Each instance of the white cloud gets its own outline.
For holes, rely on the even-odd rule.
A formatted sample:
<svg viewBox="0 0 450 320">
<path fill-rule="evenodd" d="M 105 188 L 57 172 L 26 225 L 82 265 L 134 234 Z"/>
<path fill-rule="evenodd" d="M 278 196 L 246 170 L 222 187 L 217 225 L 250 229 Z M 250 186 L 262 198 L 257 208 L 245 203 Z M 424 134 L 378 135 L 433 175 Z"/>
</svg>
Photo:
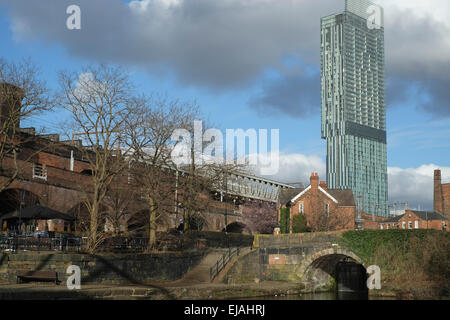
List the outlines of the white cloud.
<svg viewBox="0 0 450 320">
<path fill-rule="evenodd" d="M 443 183 L 447 181 L 450 182 L 450 167 L 440 166 L 433 164 L 428 164 L 415 168 L 408 168 L 404 169 L 396 167 L 388 167 L 388 182 L 389 202 L 400 201 L 404 201 L 408 202 L 411 208 L 418 208 L 419 204 L 422 209 L 433 210 L 433 187 L 434 169 L 440 169 Z"/>
<path fill-rule="evenodd" d="M 318 38 L 320 39 L 320 18 L 329 14 L 341 12 L 344 8 L 344 1 L 326 0 L 317 1 L 309 0 L 282 1 L 278 0 L 140 0 L 135 0 L 127 4 L 119 0 L 78 0 L 82 13 L 82 30 L 71 32 L 65 28 L 65 8 L 72 2 L 68 0 L 46 0 L 36 1 L 14 0 L 0 0 L 0 4 L 5 3 L 12 21 L 12 27 L 15 39 L 37 39 L 60 43 L 72 54 L 97 61 L 108 61 L 137 66 L 155 73 L 174 75 L 180 83 L 220 90 L 247 88 L 259 80 L 268 68 L 280 69 L 280 63 L 288 54 L 318 68 L 320 61 Z M 448 114 L 448 76 L 450 64 L 450 22 L 448 15 L 450 4 L 447 0 L 424 1 L 420 0 L 374 0 L 385 7 L 386 67 L 387 76 L 422 83 L 422 89 L 436 99 L 425 108 L 435 114 Z M 316 90 L 298 89 L 305 95 L 319 95 Z M 292 96 L 290 100 L 295 101 L 297 96 Z"/>
<path fill-rule="evenodd" d="M 170 8 L 171 6 L 175 6 L 179 5 L 184 1 L 182 0 L 134 0 L 129 3 L 129 6 L 131 9 L 143 12 L 147 11 L 149 7 L 153 6 L 155 7 Z"/>
<path fill-rule="evenodd" d="M 410 168 L 388 167 L 388 181 L 389 203 L 396 202 L 408 202 L 410 208 L 418 208 L 418 205 L 422 209 L 433 210 L 433 181 L 435 169 L 441 169 L 442 183 L 450 183 L 450 166 L 441 166 L 434 164 L 424 164 L 417 168 Z M 278 174 L 267 178 L 286 183 L 302 182 L 308 186 L 310 176 L 312 172 L 318 172 L 320 180 L 326 180 L 326 165 L 322 158 L 314 155 L 309 156 L 301 154 L 280 154 L 280 169 Z"/>
<path fill-rule="evenodd" d="M 275 175 L 267 176 L 267 178 L 277 181 L 288 183 L 294 183 L 301 182 L 305 185 L 309 185 L 309 179 L 312 172 L 317 172 L 321 180 L 326 180 L 325 171 L 326 173 L 326 166 L 321 157 L 314 155 L 292 154 L 287 154 L 279 153 L 279 172 Z"/>
<path fill-rule="evenodd" d="M 446 25 L 450 28 L 450 21 L 448 18 L 448 14 L 450 11 L 450 2 L 447 0 L 435 0 L 431 1 L 415 0 L 378 0 L 377 3 L 383 6 L 384 10 L 388 17 L 388 21 L 395 17 L 390 16 L 390 13 L 400 10 L 404 11 L 408 10 L 418 18 L 429 18 L 437 21 Z"/>
</svg>

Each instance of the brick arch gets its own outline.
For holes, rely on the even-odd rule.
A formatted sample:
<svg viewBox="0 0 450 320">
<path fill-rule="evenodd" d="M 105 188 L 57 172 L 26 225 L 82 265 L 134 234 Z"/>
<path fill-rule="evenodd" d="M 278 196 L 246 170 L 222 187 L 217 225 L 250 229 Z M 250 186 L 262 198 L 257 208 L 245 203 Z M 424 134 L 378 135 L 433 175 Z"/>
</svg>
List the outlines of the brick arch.
<svg viewBox="0 0 450 320">
<path fill-rule="evenodd" d="M 348 257 L 353 259 L 364 266 L 364 264 L 363 260 L 356 255 L 356 254 L 351 251 L 344 248 L 338 247 L 331 247 L 329 248 L 316 250 L 316 251 L 310 254 L 304 258 L 301 265 L 301 269 L 303 267 L 302 271 L 306 271 L 308 267 L 310 267 L 313 262 L 318 259 L 331 255 L 337 255 L 345 257 Z"/>
<path fill-rule="evenodd" d="M 50 186 L 44 183 L 40 183 L 35 181 L 21 180 L 17 179 L 13 181 L 13 183 L 6 189 L 21 189 L 36 194 L 41 199 L 45 199 L 48 188 Z"/>
<path fill-rule="evenodd" d="M 0 215 L 8 213 L 8 211 L 12 211 L 18 208 L 21 201 L 21 192 L 25 191 L 25 206 L 33 205 L 37 204 L 42 206 L 42 199 L 39 195 L 32 191 L 28 190 L 25 188 L 14 187 L 10 187 L 0 192 L 0 203 L 2 207 L 0 211 Z"/>
<path fill-rule="evenodd" d="M 225 231 L 225 229 L 229 232 L 233 232 L 245 234 L 253 234 L 252 230 L 251 230 L 247 224 L 242 221 L 238 220 L 232 222 L 227 225 L 224 229 Z"/>
<path fill-rule="evenodd" d="M 41 205 L 46 206 L 52 209 L 65 213 L 77 203 L 83 196 L 83 192 L 78 190 L 66 188 L 36 181 L 20 180 L 16 180 L 5 190 L 14 189 L 19 189 L 27 191 L 32 193 L 39 197 Z"/>
<path fill-rule="evenodd" d="M 308 290 L 314 291 L 319 290 L 328 290 L 332 289 L 336 282 L 336 268 L 338 263 L 344 259 L 349 258 L 357 263 L 362 265 L 365 269 L 367 268 L 364 264 L 363 260 L 351 251 L 340 247 L 329 247 L 331 248 L 319 249 L 303 258 L 302 262 L 299 267 L 297 274 L 300 274 L 301 282 Z"/>
</svg>

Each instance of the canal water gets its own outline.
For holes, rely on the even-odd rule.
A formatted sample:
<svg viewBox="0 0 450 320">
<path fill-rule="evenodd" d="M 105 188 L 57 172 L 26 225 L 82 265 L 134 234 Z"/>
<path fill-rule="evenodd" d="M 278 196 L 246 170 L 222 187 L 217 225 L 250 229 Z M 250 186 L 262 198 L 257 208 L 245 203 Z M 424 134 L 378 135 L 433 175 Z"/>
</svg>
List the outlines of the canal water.
<svg viewBox="0 0 450 320">
<path fill-rule="evenodd" d="M 297 295 L 293 295 L 265 297 L 261 298 L 264 300 L 369 300 L 367 285 L 367 278 L 366 269 L 361 264 L 354 262 L 339 262 L 336 268 L 336 277 L 337 287 L 335 291 L 315 293 L 306 293 Z"/>
<path fill-rule="evenodd" d="M 293 295 L 266 296 L 260 297 L 246 298 L 241 299 L 243 300 L 395 300 L 395 297 L 370 297 L 370 299 L 366 293 L 346 293 L 334 291 L 328 292 L 306 293 L 303 294 Z"/>
</svg>

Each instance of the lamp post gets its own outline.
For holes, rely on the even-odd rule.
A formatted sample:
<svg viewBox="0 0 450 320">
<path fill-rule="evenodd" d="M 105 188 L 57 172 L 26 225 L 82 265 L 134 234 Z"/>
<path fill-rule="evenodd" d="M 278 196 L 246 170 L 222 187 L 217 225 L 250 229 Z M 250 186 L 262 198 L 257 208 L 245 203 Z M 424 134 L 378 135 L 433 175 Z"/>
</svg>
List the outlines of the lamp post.
<svg viewBox="0 0 450 320">
<path fill-rule="evenodd" d="M 225 235 L 228 249 L 230 248 L 229 243 L 228 232 L 227 227 L 228 229 L 228 215 L 227 200 L 228 182 L 228 177 L 226 172 L 225 175 Z"/>
<path fill-rule="evenodd" d="M 178 206 L 183 210 L 183 215 L 181 219 L 180 220 L 181 223 L 180 224 L 182 223 L 183 226 L 180 231 L 182 234 L 182 239 L 181 248 L 184 249 L 185 235 L 185 223 L 187 223 L 186 219 L 185 218 L 185 207 L 182 205 Z"/>
<path fill-rule="evenodd" d="M 358 204 L 357 217 L 357 229 L 360 230 L 362 228 L 361 223 L 361 218 L 362 205 L 361 200 L 363 196 L 361 195 L 363 194 L 358 194 L 357 196 L 358 200 Z"/>
</svg>

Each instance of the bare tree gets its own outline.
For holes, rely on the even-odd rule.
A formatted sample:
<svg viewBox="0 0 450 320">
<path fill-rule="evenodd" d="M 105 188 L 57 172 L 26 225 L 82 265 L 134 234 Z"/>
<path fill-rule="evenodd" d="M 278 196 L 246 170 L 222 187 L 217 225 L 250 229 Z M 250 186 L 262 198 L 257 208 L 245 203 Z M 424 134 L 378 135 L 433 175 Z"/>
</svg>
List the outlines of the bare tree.
<svg viewBox="0 0 450 320">
<path fill-rule="evenodd" d="M 144 106 L 140 112 L 138 118 L 130 118 L 131 123 L 127 127 L 130 132 L 127 140 L 132 142 L 136 160 L 133 164 L 133 176 L 141 187 L 143 196 L 148 203 L 147 218 L 149 234 L 149 249 L 153 248 L 157 242 L 156 235 L 157 228 L 163 220 L 167 220 L 174 213 L 183 212 L 184 230 L 188 229 L 190 222 L 202 220 L 202 215 L 213 201 L 209 195 L 212 190 L 220 188 L 224 179 L 224 173 L 231 167 L 222 163 L 216 163 L 209 161 L 197 161 L 194 152 L 194 141 L 190 139 L 188 149 L 188 162 L 178 166 L 173 160 L 172 152 L 180 141 L 173 141 L 173 135 L 176 130 L 185 130 L 191 138 L 194 132 L 194 120 L 199 116 L 198 109 L 195 103 L 183 103 L 177 100 L 172 101 L 162 98 L 148 100 L 148 106 Z"/>
<path fill-rule="evenodd" d="M 107 194 L 102 203 L 105 209 L 105 213 L 106 231 L 116 236 L 128 231 L 127 226 L 134 216 L 139 213 L 139 209 L 142 208 L 142 201 L 140 198 L 141 191 L 135 184 L 127 183 L 120 183 L 116 184 L 111 184 L 108 188 Z M 126 179 L 130 182 L 130 179 Z"/>
<path fill-rule="evenodd" d="M 187 174 L 181 182 L 181 186 L 183 193 L 180 201 L 184 210 L 184 232 L 189 229 L 190 221 L 197 220 L 205 220 L 205 214 L 215 200 L 211 195 L 212 190 L 221 192 L 223 196 L 228 197 L 228 188 L 229 178 L 232 173 L 244 173 L 248 171 L 248 166 L 237 161 L 231 162 L 225 162 L 221 154 L 217 158 L 197 152 L 195 144 L 199 142 L 192 141 L 189 147 L 190 156 L 189 157 L 189 163 L 182 166 L 182 170 Z M 201 127 L 205 132 L 208 126 Z M 215 150 L 215 152 L 223 152 L 223 150 Z M 202 141 L 202 146 L 208 142 Z"/>
<path fill-rule="evenodd" d="M 322 200 L 318 192 L 310 194 L 310 212 L 307 212 L 306 215 L 307 226 L 310 227 L 312 232 L 333 231 L 337 230 L 348 229 L 351 224 L 354 220 L 354 215 L 350 212 L 339 210 L 335 204 Z"/>
<path fill-rule="evenodd" d="M 123 178 L 121 174 L 128 166 L 128 161 L 133 151 L 129 144 L 124 143 L 122 136 L 127 120 L 136 110 L 143 100 L 134 94 L 134 88 L 127 73 L 121 68 L 103 65 L 87 67 L 80 72 L 60 72 L 61 99 L 63 107 L 70 113 L 73 136 L 79 136 L 87 146 L 77 146 L 89 165 L 92 175 L 92 183 L 88 186 L 83 186 L 85 193 L 84 203 L 89 213 L 88 251 L 94 252 L 105 237 L 101 207 L 109 188 L 112 183 L 122 183 Z"/>
<path fill-rule="evenodd" d="M 162 220 L 166 220 L 169 214 L 174 212 L 177 205 L 176 198 L 178 190 L 178 174 L 177 169 L 171 158 L 171 151 L 177 142 L 170 140 L 175 129 L 189 129 L 198 112 L 195 104 L 183 103 L 177 100 L 170 101 L 165 98 L 147 99 L 147 104 L 142 106 L 139 111 L 129 118 L 130 123 L 127 125 L 128 139 L 134 151 L 134 160 L 132 170 L 135 181 L 140 187 L 148 208 L 146 218 L 149 234 L 149 249 L 154 248 L 156 243 L 156 232 L 159 224 Z"/>
<path fill-rule="evenodd" d="M 53 109 L 55 101 L 45 83 L 38 78 L 39 70 L 30 60 L 25 60 L 19 63 L 8 62 L 0 58 L 0 175 L 7 178 L 0 181 L 0 192 L 8 188 L 19 176 L 21 172 L 20 163 L 27 162 L 39 152 L 50 145 L 45 143 L 37 143 L 38 140 L 34 134 L 23 131 L 20 127 L 20 122 L 34 116 Z M 20 151 L 26 147 L 28 152 L 21 153 Z"/>
</svg>

